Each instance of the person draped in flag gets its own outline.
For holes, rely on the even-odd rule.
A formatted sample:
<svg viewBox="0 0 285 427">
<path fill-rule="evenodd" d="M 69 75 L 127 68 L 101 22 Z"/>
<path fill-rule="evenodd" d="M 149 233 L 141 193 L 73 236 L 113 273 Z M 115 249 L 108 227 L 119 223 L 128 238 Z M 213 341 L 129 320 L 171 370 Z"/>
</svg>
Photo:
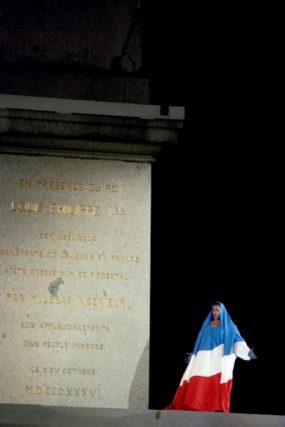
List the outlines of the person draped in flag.
<svg viewBox="0 0 285 427">
<path fill-rule="evenodd" d="M 179 386 L 172 402 L 166 409 L 197 411 L 222 411 L 228 413 L 230 406 L 230 398 L 232 386 L 234 364 L 237 357 L 247 361 L 257 358 L 252 349 L 249 348 L 241 335 L 237 327 L 233 322 L 223 303 L 216 302 L 211 305 L 211 310 L 204 322 L 196 340 L 193 352 L 189 354 L 187 367 L 183 375 Z"/>
</svg>

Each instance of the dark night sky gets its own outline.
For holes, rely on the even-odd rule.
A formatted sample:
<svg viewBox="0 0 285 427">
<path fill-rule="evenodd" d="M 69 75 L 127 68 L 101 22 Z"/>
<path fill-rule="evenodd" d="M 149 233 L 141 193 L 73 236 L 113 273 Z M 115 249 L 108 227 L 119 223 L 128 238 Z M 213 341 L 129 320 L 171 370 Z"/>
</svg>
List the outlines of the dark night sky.
<svg viewBox="0 0 285 427">
<path fill-rule="evenodd" d="M 275 392 L 278 383 L 284 384 L 281 332 L 284 301 L 280 295 L 285 276 L 281 270 L 283 240 L 282 198 L 284 193 L 280 149 L 275 146 L 280 140 L 276 127 L 277 104 L 270 93 L 276 91 L 275 72 L 269 53 L 277 41 L 270 37 L 268 6 L 231 4 L 222 5 L 183 1 L 144 0 L 143 76 L 150 78 L 151 104 L 184 105 L 186 113 L 185 125 L 177 146 L 163 152 L 153 165 L 152 186 L 151 313 L 150 409 L 161 409 L 170 403 L 185 368 L 185 353 L 192 351 L 197 334 L 213 300 L 223 301 L 249 346 L 253 347 L 258 357 L 257 361 L 247 362 L 236 360 L 231 412 L 284 414 L 284 394 Z M 90 2 L 82 0 L 82 7 Z M 61 0 L 64 5 L 73 3 Z"/>
<path fill-rule="evenodd" d="M 254 10 L 235 10 L 233 6 L 224 10 L 201 10 L 192 6 L 189 11 L 177 3 L 165 4 L 160 0 L 147 16 L 146 63 L 151 77 L 153 102 L 186 106 L 185 129 L 176 148 L 162 154 L 153 167 L 151 348 L 151 369 L 150 408 L 163 408 L 171 401 L 186 366 L 184 360 L 185 352 L 192 351 L 196 336 L 213 300 L 223 301 L 248 344 L 255 349 L 259 359 L 248 363 L 237 359 L 235 367 L 231 412 L 284 414 L 284 405 L 275 390 L 278 381 L 284 381 L 281 356 L 281 317 L 284 310 L 280 287 L 283 282 L 281 267 L 281 188 L 280 155 L 274 146 L 275 133 L 273 124 L 275 111 L 269 92 L 269 81 L 272 77 L 264 65 L 266 52 L 264 21 L 260 21 Z"/>
</svg>

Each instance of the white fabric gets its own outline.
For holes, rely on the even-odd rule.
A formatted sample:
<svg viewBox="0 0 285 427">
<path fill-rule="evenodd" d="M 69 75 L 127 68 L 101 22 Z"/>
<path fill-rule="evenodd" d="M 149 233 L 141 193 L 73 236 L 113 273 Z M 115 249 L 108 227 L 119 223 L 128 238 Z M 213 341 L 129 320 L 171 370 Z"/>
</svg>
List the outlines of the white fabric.
<svg viewBox="0 0 285 427">
<path fill-rule="evenodd" d="M 248 354 L 250 350 L 245 341 L 239 341 L 234 344 L 233 353 L 225 356 L 223 355 L 224 349 L 224 343 L 211 350 L 202 350 L 197 353 L 197 355 L 192 355 L 191 359 L 184 373 L 180 383 L 181 384 L 185 381 L 189 381 L 192 376 L 200 376 L 209 377 L 221 373 L 221 383 L 225 383 L 233 378 L 233 371 L 236 357 L 242 358 L 244 360 L 250 360 Z"/>
<path fill-rule="evenodd" d="M 244 360 L 250 360 L 250 358 L 248 354 L 250 350 L 245 341 L 237 341 L 234 345 L 234 351 L 236 356 Z"/>
</svg>

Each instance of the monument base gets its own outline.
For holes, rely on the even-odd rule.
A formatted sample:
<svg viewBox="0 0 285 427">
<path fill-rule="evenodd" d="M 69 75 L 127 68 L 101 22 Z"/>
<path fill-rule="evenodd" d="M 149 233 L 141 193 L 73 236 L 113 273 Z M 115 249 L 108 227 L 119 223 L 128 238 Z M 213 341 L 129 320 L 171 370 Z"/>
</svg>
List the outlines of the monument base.
<svg viewBox="0 0 285 427">
<path fill-rule="evenodd" d="M 174 426 L 187 427 L 210 427 L 214 426 L 225 427 L 280 427 L 285 425 L 285 416 L 275 415 L 239 414 L 234 413 L 230 414 L 199 412 L 156 410 L 136 410 L 85 408 L 74 408 L 47 406 L 27 405 L 0 404 L 0 427 L 17 426 L 25 427 L 38 426 L 78 427 L 80 426 L 89 427 L 93 426 L 100 427 L 166 427 Z"/>
</svg>

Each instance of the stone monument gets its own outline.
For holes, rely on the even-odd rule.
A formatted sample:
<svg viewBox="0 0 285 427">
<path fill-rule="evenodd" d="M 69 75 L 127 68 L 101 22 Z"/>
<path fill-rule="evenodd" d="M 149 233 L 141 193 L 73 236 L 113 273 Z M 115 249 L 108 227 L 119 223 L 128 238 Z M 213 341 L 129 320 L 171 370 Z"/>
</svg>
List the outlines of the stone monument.
<svg viewBox="0 0 285 427">
<path fill-rule="evenodd" d="M 174 142 L 183 119 L 183 108 L 172 109 L 167 116 L 161 115 L 159 107 L 96 102 L 47 99 L 5 95 L 0 98 L 1 123 L 0 134 L 1 221 L 0 270 L 0 341 L 0 403 L 103 408 L 148 408 L 149 356 L 151 173 L 151 160 L 164 144 Z"/>
</svg>

